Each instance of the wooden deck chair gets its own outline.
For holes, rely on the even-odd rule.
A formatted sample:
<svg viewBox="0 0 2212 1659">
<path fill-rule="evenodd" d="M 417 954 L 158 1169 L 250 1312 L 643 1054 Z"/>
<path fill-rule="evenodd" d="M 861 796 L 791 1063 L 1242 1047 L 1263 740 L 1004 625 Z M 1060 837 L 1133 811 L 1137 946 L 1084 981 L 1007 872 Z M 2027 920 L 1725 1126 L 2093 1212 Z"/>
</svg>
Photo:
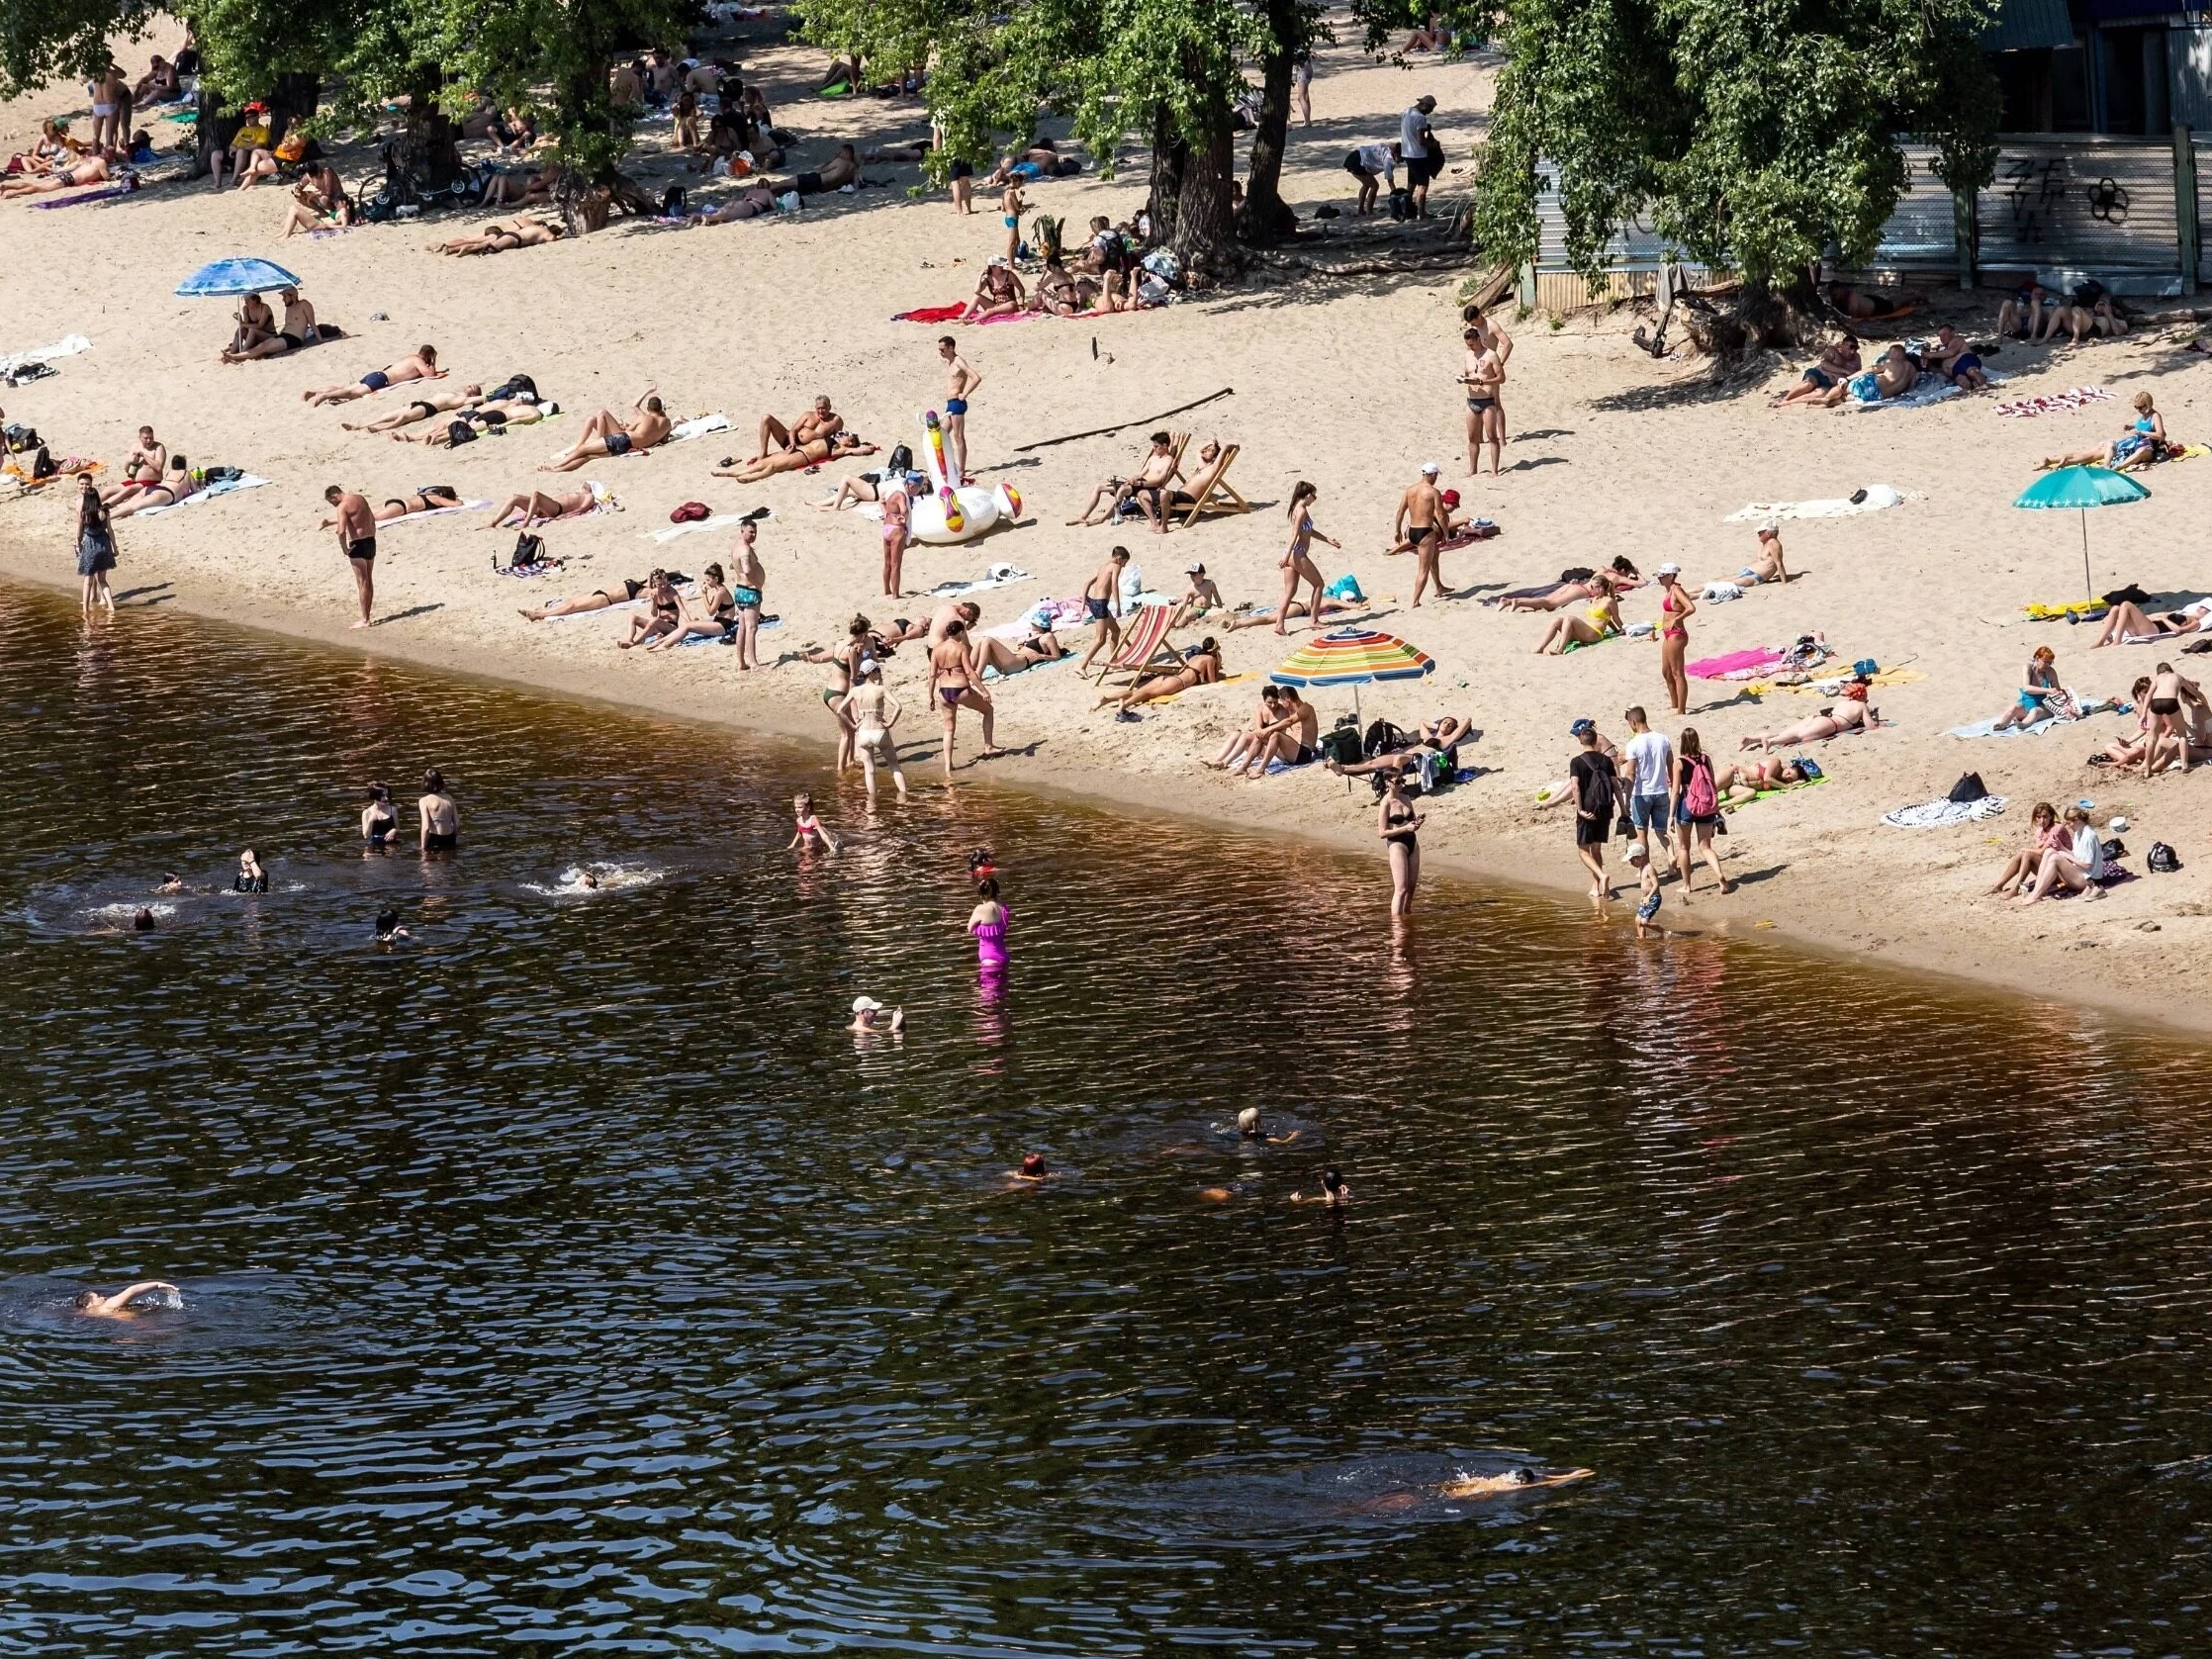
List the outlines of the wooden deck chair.
<svg viewBox="0 0 2212 1659">
<path fill-rule="evenodd" d="M 1172 603 L 1141 604 L 1133 615 L 1124 616 L 1120 643 L 1112 658 L 1098 676 L 1098 685 L 1105 686 L 1108 675 L 1118 672 L 1129 676 L 1133 682 L 1151 668 L 1180 667 L 1180 659 L 1173 647 L 1167 643 L 1168 628 L 1179 607 Z"/>
<path fill-rule="evenodd" d="M 1223 446 L 1212 468 L 1191 481 L 1190 494 L 1194 500 L 1183 520 L 1182 527 L 1191 527 L 1201 515 L 1244 513 L 1250 511 L 1249 503 L 1226 480 L 1229 470 L 1241 451 L 1241 444 L 1228 444 Z"/>
</svg>

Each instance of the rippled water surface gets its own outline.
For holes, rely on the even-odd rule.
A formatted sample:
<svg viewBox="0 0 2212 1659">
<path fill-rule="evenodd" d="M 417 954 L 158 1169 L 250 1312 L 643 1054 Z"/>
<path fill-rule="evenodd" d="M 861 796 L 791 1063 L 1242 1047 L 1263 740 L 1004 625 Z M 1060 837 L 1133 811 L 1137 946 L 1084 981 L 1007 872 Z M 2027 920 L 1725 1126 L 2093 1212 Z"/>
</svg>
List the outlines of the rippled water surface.
<svg viewBox="0 0 2212 1659">
<path fill-rule="evenodd" d="M 143 610 L 86 639 L 63 601 L 0 591 L 0 994 L 10 1039 L 0 1110 L 0 1648 L 55 1654 L 875 1650 L 968 1654 L 2010 1654 L 2212 1651 L 2207 1066 L 2201 1049 L 1711 939 L 1638 946 L 1542 902 L 1430 883 L 1415 933 L 1392 946 L 1380 863 L 961 789 L 869 819 L 806 754 L 281 645 Z M 442 766 L 465 811 L 459 859 L 362 855 L 352 789 Z M 975 978 L 963 861 L 980 843 L 1007 866 L 1015 966 L 1001 996 Z M 149 937 L 115 930 L 166 869 L 214 890 L 249 843 L 272 873 L 267 896 L 186 893 Z M 1441 1480 L 1525 1464 L 1594 1469 L 1582 1485 L 1493 1501 L 1441 1500 Z M 89 1321 L 71 1297 L 147 1276 L 182 1284 L 183 1311 Z M 812 784 L 851 845 L 834 863 L 786 855 L 789 790 Z M 863 991 L 909 1009 L 904 1040 L 855 1042 L 842 1011 Z M 1331 1162 L 1356 1195 L 1340 1224 L 1292 1197 Z M 1245 1103 L 1275 1112 L 1289 1145 L 1248 1149 L 1224 1130 Z M 1004 1172 L 1036 1150 L 1065 1173 L 1011 1191 Z M 370 919 L 396 905 L 412 937 L 379 950 Z M 580 868 L 632 877 L 580 894 Z"/>
</svg>

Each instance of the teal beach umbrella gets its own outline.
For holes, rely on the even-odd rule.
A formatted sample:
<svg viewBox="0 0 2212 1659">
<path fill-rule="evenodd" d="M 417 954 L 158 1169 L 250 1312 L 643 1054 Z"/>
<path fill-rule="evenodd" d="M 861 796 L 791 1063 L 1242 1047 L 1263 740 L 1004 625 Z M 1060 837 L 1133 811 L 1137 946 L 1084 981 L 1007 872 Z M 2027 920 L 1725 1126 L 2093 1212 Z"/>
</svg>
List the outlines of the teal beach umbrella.
<svg viewBox="0 0 2212 1659">
<path fill-rule="evenodd" d="M 2080 511 L 2085 585 L 2089 597 L 2094 598 L 2094 585 L 2090 573 L 2085 512 L 2091 508 L 2142 501 L 2152 494 L 2133 478 L 2102 466 L 2088 465 L 2059 468 L 2044 474 L 2014 501 L 2014 507 L 2040 509 L 2074 509 Z"/>
</svg>

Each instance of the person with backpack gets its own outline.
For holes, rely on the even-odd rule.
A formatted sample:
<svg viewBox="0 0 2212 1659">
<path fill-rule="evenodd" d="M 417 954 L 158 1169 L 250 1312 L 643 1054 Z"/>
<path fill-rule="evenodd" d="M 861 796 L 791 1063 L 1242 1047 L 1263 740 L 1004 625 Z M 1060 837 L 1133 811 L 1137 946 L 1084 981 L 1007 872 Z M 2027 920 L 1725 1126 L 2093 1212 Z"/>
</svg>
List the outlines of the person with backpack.
<svg viewBox="0 0 2212 1659">
<path fill-rule="evenodd" d="M 1682 880 L 1682 900 L 1686 905 L 1694 888 L 1695 853 L 1701 848 L 1724 896 L 1734 889 L 1723 875 L 1712 839 L 1723 822 L 1711 758 L 1704 752 L 1696 729 L 1685 727 L 1681 734 L 1672 769 L 1678 841 L 1675 858 Z"/>
<path fill-rule="evenodd" d="M 1601 914 L 1613 895 L 1604 863 L 1604 850 L 1613 828 L 1619 781 L 1613 758 L 1600 749 L 1600 740 L 1594 725 L 1585 726 L 1577 733 L 1581 749 L 1569 765 L 1576 806 L 1575 839 L 1578 856 L 1592 875 L 1591 900 Z"/>
</svg>

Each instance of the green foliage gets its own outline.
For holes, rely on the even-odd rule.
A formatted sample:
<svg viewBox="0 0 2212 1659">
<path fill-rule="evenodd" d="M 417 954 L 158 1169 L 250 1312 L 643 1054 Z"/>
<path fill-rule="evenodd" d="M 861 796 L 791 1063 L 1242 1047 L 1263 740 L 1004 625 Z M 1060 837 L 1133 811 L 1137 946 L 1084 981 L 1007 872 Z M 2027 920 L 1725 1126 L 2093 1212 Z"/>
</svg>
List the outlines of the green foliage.
<svg viewBox="0 0 2212 1659">
<path fill-rule="evenodd" d="M 110 58 L 110 36 L 137 36 L 148 27 L 157 9 L 145 0 L 7 0 L 0 4 L 0 98 L 11 98 L 60 79 L 89 79 L 104 70 Z"/>
<path fill-rule="evenodd" d="M 1604 270 L 1606 239 L 1623 220 L 1648 212 L 1655 228 L 1703 262 L 1736 269 L 1754 284 L 1813 262 L 1832 238 L 1848 263 L 1867 259 L 1907 181 L 1897 142 L 1907 133 L 1939 145 L 1939 174 L 1955 188 L 1979 186 L 1990 176 L 1998 99 L 1976 41 L 1994 0 L 1511 0 L 1500 43 L 1507 53 L 1478 190 L 1477 235 L 1500 258 L 1523 263 L 1535 253 L 1534 182 L 1539 161 L 1558 170 L 1571 264 L 1592 279 Z"/>
</svg>

